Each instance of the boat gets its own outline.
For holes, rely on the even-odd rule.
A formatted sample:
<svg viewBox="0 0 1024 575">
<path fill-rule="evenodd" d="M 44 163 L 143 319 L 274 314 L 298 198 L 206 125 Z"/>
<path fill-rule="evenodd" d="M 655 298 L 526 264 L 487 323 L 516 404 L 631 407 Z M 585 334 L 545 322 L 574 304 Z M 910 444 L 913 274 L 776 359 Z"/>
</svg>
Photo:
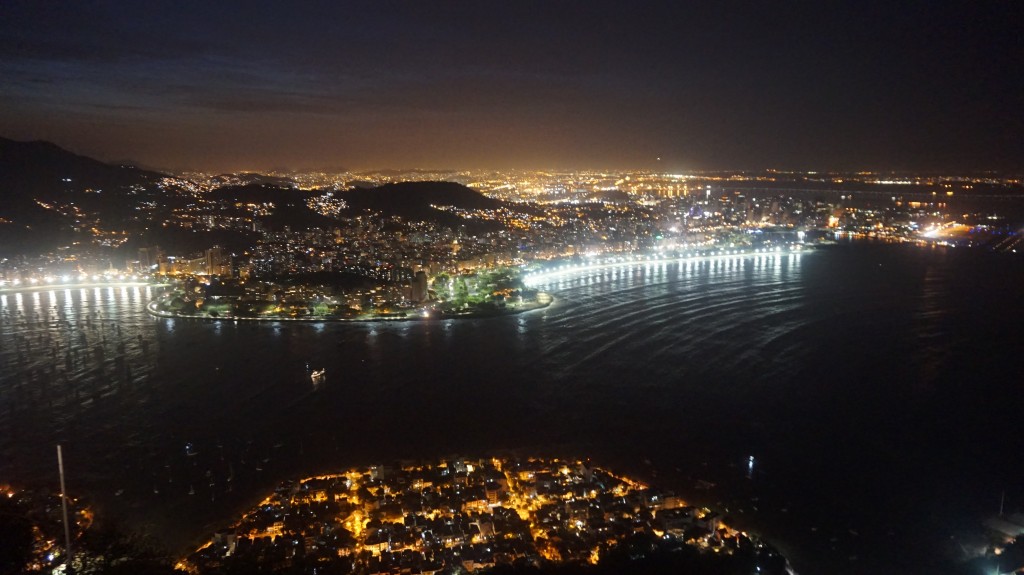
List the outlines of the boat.
<svg viewBox="0 0 1024 575">
<path fill-rule="evenodd" d="M 311 372 L 311 378 L 312 382 L 317 383 L 321 382 L 325 376 L 326 368 L 317 370 Z"/>
</svg>

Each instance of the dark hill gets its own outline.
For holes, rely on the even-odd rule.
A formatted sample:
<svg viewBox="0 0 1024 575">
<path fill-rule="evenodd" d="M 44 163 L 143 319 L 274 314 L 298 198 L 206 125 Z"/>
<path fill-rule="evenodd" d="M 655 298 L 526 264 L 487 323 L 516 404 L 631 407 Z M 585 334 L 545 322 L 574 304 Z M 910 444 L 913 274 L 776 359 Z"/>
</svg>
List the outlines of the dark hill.
<svg viewBox="0 0 1024 575">
<path fill-rule="evenodd" d="M 469 188 L 457 183 L 424 181 L 394 183 L 368 189 L 355 189 L 335 194 L 349 204 L 349 208 L 342 213 L 342 217 L 357 215 L 367 210 L 389 216 L 398 216 L 408 220 L 429 221 L 444 225 L 454 226 L 465 225 L 467 221 L 449 212 L 436 209 L 430 206 L 453 206 L 464 209 L 490 209 L 501 207 L 503 203 L 489 198 Z M 286 225 L 296 229 L 317 227 L 324 228 L 332 227 L 336 222 L 309 209 L 305 201 L 321 192 L 278 187 L 273 185 L 250 184 L 239 186 L 225 186 L 208 192 L 205 196 L 206 200 L 220 202 L 228 211 L 236 203 L 271 203 L 275 206 L 270 216 L 260 217 L 265 226 L 272 229 L 279 229 Z"/>
<path fill-rule="evenodd" d="M 290 187 L 283 187 L 272 184 L 250 183 L 245 185 L 225 186 L 214 189 L 205 194 L 205 198 L 211 201 L 254 203 L 293 201 L 305 202 L 308 198 L 316 194 L 316 192 L 295 189 Z"/>
<path fill-rule="evenodd" d="M 0 138 L 0 185 L 4 191 L 46 199 L 55 199 L 69 190 L 99 189 L 103 190 L 135 185 L 152 184 L 164 175 L 131 167 L 115 166 L 67 151 L 54 144 L 42 141 L 22 142 Z"/>
<path fill-rule="evenodd" d="M 143 202 L 158 203 L 162 209 L 169 209 L 178 198 L 174 190 L 163 190 L 157 184 L 164 175 L 131 167 L 116 166 L 70 152 L 48 142 L 20 142 L 0 137 L 0 252 L 10 254 L 46 251 L 70 241 L 85 221 L 117 221 L 122 230 L 145 226 L 139 220 L 139 207 Z"/>
<path fill-rule="evenodd" d="M 287 187 L 283 188 L 274 185 L 253 183 L 239 186 L 225 186 L 208 192 L 205 197 L 208 201 L 221 202 L 225 213 L 231 213 L 234 203 L 255 203 L 260 204 L 269 203 L 275 206 L 269 215 L 258 217 L 266 228 L 278 230 L 286 226 L 296 229 L 317 228 L 328 229 L 338 226 L 337 222 L 310 209 L 306 203 L 309 198 L 319 193 Z"/>
<path fill-rule="evenodd" d="M 452 206 L 468 210 L 477 209 L 494 209 L 504 206 L 503 202 L 489 198 L 474 190 L 458 183 L 431 181 L 393 183 L 370 189 L 357 189 L 344 192 L 339 195 L 355 210 L 369 210 L 416 220 L 436 221 L 440 219 L 448 220 L 442 216 L 452 215 L 436 209 L 430 206 Z"/>
</svg>

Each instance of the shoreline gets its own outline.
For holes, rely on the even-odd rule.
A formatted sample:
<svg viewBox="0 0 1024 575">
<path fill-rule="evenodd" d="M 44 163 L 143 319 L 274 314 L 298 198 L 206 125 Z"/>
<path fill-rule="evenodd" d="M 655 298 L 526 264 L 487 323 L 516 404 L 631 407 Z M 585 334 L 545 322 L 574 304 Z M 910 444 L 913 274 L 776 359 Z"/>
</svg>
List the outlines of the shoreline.
<svg viewBox="0 0 1024 575">
<path fill-rule="evenodd" d="M 89 289 L 109 287 L 166 287 L 172 284 L 167 283 L 155 283 L 139 281 L 119 281 L 117 282 L 97 282 L 66 284 L 42 284 L 0 288 L 0 294 L 32 293 L 32 292 L 65 290 L 78 289 Z"/>
<path fill-rule="evenodd" d="M 524 280 L 527 286 L 543 285 L 565 276 L 586 272 L 641 265 L 659 265 L 676 263 L 699 262 L 761 258 L 784 258 L 811 252 L 821 246 L 815 245 L 807 245 L 796 249 L 752 250 L 734 249 L 705 253 L 683 255 L 676 257 L 649 256 L 622 258 L 611 258 L 615 261 L 582 262 L 578 263 L 568 262 L 542 270 L 526 274 Z"/>
</svg>

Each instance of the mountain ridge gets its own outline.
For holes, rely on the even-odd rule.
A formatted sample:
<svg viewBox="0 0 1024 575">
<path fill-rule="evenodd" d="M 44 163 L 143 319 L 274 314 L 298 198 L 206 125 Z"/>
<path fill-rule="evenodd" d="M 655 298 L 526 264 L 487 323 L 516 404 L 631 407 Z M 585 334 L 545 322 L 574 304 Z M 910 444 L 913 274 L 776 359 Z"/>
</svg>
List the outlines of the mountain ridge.
<svg viewBox="0 0 1024 575">
<path fill-rule="evenodd" d="M 346 191 L 300 190 L 284 179 L 246 173 L 248 182 L 205 190 L 172 176 L 130 166 L 114 165 L 66 150 L 55 143 L 40 140 L 23 142 L 0 137 L 0 236 L 0 256 L 48 252 L 76 242 L 95 242 L 96 229 L 126 234 L 125 249 L 158 243 L 166 248 L 192 246 L 203 230 L 181 221 L 182 214 L 194 220 L 197 209 L 212 216 L 255 217 L 269 229 L 294 228 L 329 228 L 341 222 L 312 209 L 310 199 L 329 192 L 349 206 L 337 216 L 345 220 L 367 212 L 483 232 L 501 226 L 497 222 L 478 218 L 467 219 L 434 206 L 468 210 L 501 208 L 508 205 L 463 185 L 444 181 L 393 182 L 370 188 L 355 187 Z M 240 204 L 272 204 L 271 213 L 254 216 Z"/>
</svg>

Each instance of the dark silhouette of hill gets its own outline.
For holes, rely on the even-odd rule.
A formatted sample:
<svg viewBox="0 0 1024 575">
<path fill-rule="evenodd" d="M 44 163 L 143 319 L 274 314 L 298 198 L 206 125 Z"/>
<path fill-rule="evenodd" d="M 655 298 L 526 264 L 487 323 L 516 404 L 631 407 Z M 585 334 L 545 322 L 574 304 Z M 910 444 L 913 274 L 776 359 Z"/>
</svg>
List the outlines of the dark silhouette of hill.
<svg viewBox="0 0 1024 575">
<path fill-rule="evenodd" d="M 246 203 L 250 202 L 255 203 L 290 201 L 299 201 L 304 202 L 309 198 L 317 194 L 315 191 L 302 190 L 265 183 L 249 183 L 241 185 L 219 187 L 206 193 L 205 198 L 211 201 L 218 201 L 230 203 L 239 202 Z"/>
<path fill-rule="evenodd" d="M 295 229 L 317 228 L 328 229 L 338 226 L 338 221 L 322 215 L 307 207 L 307 200 L 320 192 L 304 190 L 267 184 L 253 183 L 239 186 L 224 186 L 208 192 L 204 197 L 209 201 L 219 202 L 226 215 L 234 210 L 245 211 L 234 207 L 235 204 L 273 204 L 270 214 L 257 217 L 267 229 L 282 229 L 285 225 Z"/>
<path fill-rule="evenodd" d="M 0 257 L 4 257 L 48 251 L 56 246 L 69 243 L 76 233 L 71 225 L 62 217 L 35 204 L 31 199 L 24 201 L 4 195 L 0 209 Z"/>
<path fill-rule="evenodd" d="M 390 183 L 375 188 L 349 190 L 339 196 L 356 209 L 367 209 L 400 215 L 432 210 L 431 205 L 454 206 L 465 209 L 493 209 L 503 206 L 502 202 L 489 198 L 474 190 L 458 183 L 438 181 L 419 181 L 411 182 Z"/>
<path fill-rule="evenodd" d="M 40 141 L 20 142 L 0 137 L 0 253 L 9 254 L 45 251 L 66 243 L 86 221 L 97 219 L 108 222 L 116 221 L 125 230 L 143 229 L 146 224 L 140 216 L 140 206 L 145 206 L 148 220 L 187 201 L 179 190 L 161 188 L 158 184 L 165 175 L 128 166 L 115 166 L 67 151 L 52 143 Z"/>
<path fill-rule="evenodd" d="M 430 221 L 443 225 L 488 228 L 493 227 L 490 222 L 463 219 L 450 212 L 439 210 L 431 206 L 451 206 L 465 210 L 484 209 L 495 209 L 505 206 L 503 202 L 489 198 L 474 190 L 459 183 L 435 181 L 392 183 L 369 189 L 355 189 L 340 193 L 339 197 L 347 202 L 351 211 L 368 210 L 411 220 Z"/>
<path fill-rule="evenodd" d="M 463 185 L 450 182 L 423 181 L 394 183 L 368 189 L 360 188 L 334 193 L 348 204 L 348 209 L 342 212 L 341 217 L 353 217 L 367 211 L 419 221 L 428 221 L 450 226 L 468 225 L 487 228 L 491 223 L 463 219 L 450 212 L 436 209 L 430 206 L 452 206 L 463 209 L 493 209 L 504 206 L 502 202 L 491 199 Z M 296 229 L 316 227 L 327 228 L 338 225 L 336 221 L 308 208 L 306 201 L 322 192 L 295 189 L 263 184 L 249 184 L 240 186 L 225 186 L 208 192 L 205 197 L 209 200 L 219 202 L 225 210 L 231 210 L 235 204 L 255 203 L 260 204 L 269 203 L 274 205 L 270 215 L 258 218 L 270 229 L 279 229 L 286 225 Z"/>
<path fill-rule="evenodd" d="M 86 188 L 101 189 L 152 183 L 162 178 L 163 174 L 147 171 L 132 167 L 110 165 L 94 159 L 72 153 L 52 143 L 43 141 L 23 142 L 0 138 L 0 186 L 44 199 L 55 199 L 64 191 Z"/>
</svg>

